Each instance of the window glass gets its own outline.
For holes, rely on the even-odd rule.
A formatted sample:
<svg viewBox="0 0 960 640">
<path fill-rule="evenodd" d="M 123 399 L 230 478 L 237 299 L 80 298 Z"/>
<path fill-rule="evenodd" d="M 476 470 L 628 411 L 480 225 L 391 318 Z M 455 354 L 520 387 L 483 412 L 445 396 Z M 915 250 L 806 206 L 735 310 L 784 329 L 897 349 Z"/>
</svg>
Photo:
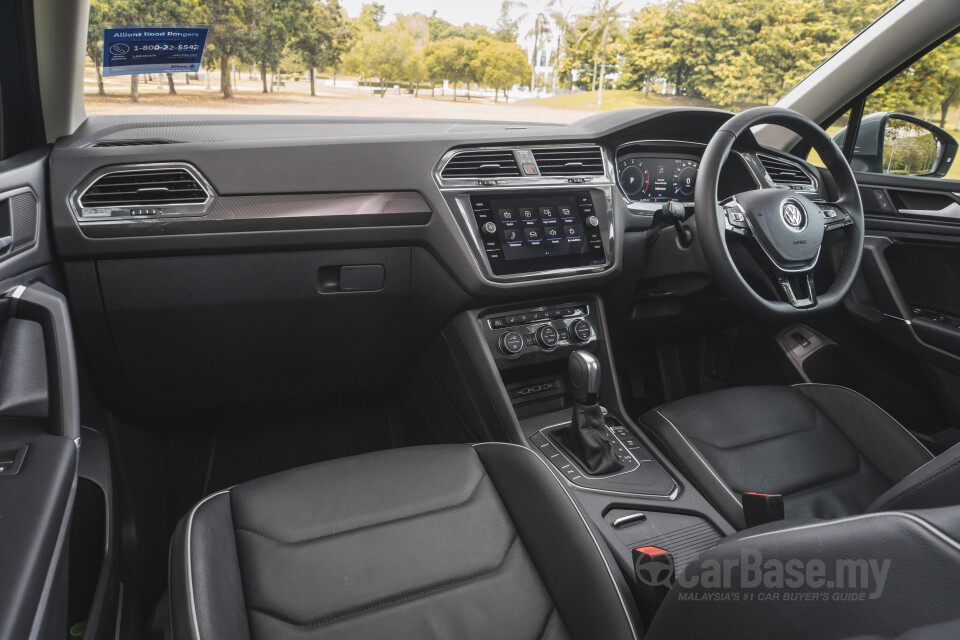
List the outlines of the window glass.
<svg viewBox="0 0 960 640">
<path fill-rule="evenodd" d="M 867 98 L 851 164 L 856 171 L 960 180 L 960 164 L 954 164 L 960 133 L 960 35 L 954 35 L 877 89 Z M 835 139 L 842 140 L 846 133 L 842 130 Z"/>
<path fill-rule="evenodd" d="M 829 136 L 834 137 L 849 125 L 850 113 L 849 109 L 825 129 Z M 826 167 L 816 150 L 811 148 L 806 160 L 818 167 Z"/>
<path fill-rule="evenodd" d="M 897 1 L 893 0 L 487 0 L 448 2 L 427 0 L 91 0 L 84 89 L 87 114 L 124 114 L 209 113 L 446 118 L 569 123 L 600 111 L 636 107 L 703 106 L 739 111 L 756 105 L 771 104 Z M 110 39 L 104 48 L 104 28 L 131 29 L 139 28 L 208 28 L 197 69 L 178 66 L 134 76 L 117 73 L 135 68 L 140 58 L 118 62 L 109 56 L 138 53 Z M 184 44 L 171 41 L 153 43 L 164 48 Z"/>
</svg>

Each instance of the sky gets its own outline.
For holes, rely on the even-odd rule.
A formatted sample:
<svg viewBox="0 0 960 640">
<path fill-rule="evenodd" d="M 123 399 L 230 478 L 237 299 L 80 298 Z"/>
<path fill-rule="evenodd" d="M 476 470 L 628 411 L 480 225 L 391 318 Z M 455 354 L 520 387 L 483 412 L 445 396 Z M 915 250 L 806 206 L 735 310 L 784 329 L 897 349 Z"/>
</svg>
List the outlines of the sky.
<svg viewBox="0 0 960 640">
<path fill-rule="evenodd" d="M 483 24 L 491 27 L 495 25 L 500 10 L 501 0 L 377 0 L 385 6 L 389 22 L 396 13 L 408 14 L 418 12 L 429 16 L 436 8 L 438 16 L 456 25 L 461 25 L 466 22 Z M 594 0 L 563 0 L 563 9 L 572 9 L 574 13 L 584 13 L 594 4 Z M 341 0 L 341 4 L 351 17 L 358 15 L 364 0 Z M 621 8 L 626 12 L 643 5 L 643 0 L 626 0 Z M 541 5 L 546 9 L 547 0 L 528 0 L 527 4 L 532 8 Z M 526 11 L 519 8 L 515 10 L 518 15 Z"/>
</svg>

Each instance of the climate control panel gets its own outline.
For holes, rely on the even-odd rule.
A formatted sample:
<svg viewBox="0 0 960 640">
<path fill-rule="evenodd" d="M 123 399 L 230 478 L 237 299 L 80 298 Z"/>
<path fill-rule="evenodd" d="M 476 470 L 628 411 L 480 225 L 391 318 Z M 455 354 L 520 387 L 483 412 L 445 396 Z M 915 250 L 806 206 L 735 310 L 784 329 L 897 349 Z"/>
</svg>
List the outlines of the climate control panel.
<svg viewBox="0 0 960 640">
<path fill-rule="evenodd" d="M 496 349 L 495 355 L 513 359 L 535 354 L 548 354 L 564 347 L 576 347 L 597 340 L 594 316 L 588 303 L 554 305 L 506 313 L 485 315 L 480 319 L 489 344 Z"/>
</svg>

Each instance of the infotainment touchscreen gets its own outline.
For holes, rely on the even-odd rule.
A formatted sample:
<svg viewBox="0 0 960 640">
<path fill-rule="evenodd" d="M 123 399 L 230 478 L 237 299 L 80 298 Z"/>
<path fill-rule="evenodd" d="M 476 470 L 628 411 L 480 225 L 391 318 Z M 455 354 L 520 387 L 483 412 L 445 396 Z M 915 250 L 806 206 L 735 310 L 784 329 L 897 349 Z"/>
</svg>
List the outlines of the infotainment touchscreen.
<svg viewBox="0 0 960 640">
<path fill-rule="evenodd" d="M 575 203 L 575 198 L 572 194 L 552 197 L 502 198 L 491 198 L 490 205 L 501 228 L 503 255 L 506 260 L 514 260 L 584 253 L 587 249 L 585 224 Z"/>
<path fill-rule="evenodd" d="M 496 274 L 515 274 L 605 264 L 605 256 L 600 231 L 600 222 L 590 191 L 537 191 L 528 192 L 504 193 L 471 197 L 471 204 L 492 270 Z"/>
</svg>

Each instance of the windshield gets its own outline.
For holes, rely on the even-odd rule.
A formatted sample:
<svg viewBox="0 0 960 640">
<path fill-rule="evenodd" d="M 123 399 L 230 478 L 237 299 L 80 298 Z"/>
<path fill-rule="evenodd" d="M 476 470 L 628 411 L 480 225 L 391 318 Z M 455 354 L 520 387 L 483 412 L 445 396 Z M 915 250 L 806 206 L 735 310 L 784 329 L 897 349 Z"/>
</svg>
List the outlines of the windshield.
<svg viewBox="0 0 960 640">
<path fill-rule="evenodd" d="M 266 114 L 570 122 L 603 110 L 650 106 L 713 106 L 736 110 L 773 102 L 892 5 L 896 0 L 710 0 L 654 2 L 639 0 L 516 0 L 437 3 L 433 0 L 386 0 L 381 3 L 328 0 L 91 0 L 84 93 L 87 114 Z"/>
</svg>

